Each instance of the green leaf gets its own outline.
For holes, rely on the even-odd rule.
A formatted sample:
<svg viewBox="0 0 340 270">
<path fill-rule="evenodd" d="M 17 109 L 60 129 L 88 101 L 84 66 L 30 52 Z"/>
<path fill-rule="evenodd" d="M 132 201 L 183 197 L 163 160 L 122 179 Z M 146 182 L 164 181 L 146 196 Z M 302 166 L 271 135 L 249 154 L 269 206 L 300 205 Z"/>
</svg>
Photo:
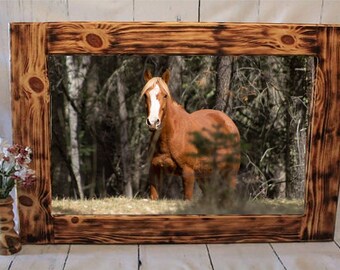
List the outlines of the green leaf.
<svg viewBox="0 0 340 270">
<path fill-rule="evenodd" d="M 13 178 L 9 178 L 9 180 L 5 183 L 5 187 L 3 188 L 1 194 L 2 192 L 1 196 L 5 198 L 9 196 L 9 194 L 14 187 L 15 186 L 15 182 Z"/>
</svg>

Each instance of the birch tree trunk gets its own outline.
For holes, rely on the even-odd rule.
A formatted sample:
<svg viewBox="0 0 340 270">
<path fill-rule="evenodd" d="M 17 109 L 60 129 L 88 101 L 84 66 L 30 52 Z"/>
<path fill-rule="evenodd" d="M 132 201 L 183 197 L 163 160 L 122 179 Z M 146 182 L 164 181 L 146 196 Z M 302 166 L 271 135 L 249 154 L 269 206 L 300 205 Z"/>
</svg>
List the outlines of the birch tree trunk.
<svg viewBox="0 0 340 270">
<path fill-rule="evenodd" d="M 82 89 L 85 78 L 88 71 L 91 59 L 90 56 L 84 56 L 78 58 L 74 56 L 66 56 L 66 64 L 68 80 L 68 88 L 69 96 L 73 103 L 69 101 L 68 105 L 70 133 L 70 149 L 71 165 L 76 179 L 79 195 L 81 200 L 85 199 L 84 198 L 84 194 L 80 171 L 79 146 L 77 133 L 78 121 L 78 115 L 76 109 L 72 104 L 76 104 L 78 99 L 80 90 Z"/>
<path fill-rule="evenodd" d="M 288 90 L 286 118 L 287 118 L 287 140 L 286 161 L 286 196 L 288 199 L 303 198 L 304 192 L 305 166 L 305 162 L 304 158 L 305 154 L 306 131 L 303 127 L 306 120 L 307 112 L 307 108 L 303 101 L 300 97 L 304 96 L 307 88 L 306 85 L 306 80 L 305 76 L 310 77 L 314 76 L 308 73 L 313 73 L 313 62 L 308 61 L 305 63 L 301 58 L 293 57 L 288 64 L 289 72 L 290 77 L 288 81 Z"/>
</svg>

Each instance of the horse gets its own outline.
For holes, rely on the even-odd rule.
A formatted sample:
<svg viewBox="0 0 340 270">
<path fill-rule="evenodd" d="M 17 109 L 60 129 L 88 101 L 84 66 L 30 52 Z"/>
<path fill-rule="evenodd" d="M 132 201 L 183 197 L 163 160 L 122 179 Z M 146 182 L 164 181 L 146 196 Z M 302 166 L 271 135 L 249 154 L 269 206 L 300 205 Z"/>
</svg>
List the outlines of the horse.
<svg viewBox="0 0 340 270">
<path fill-rule="evenodd" d="M 239 147 L 240 137 L 238 129 L 233 121 L 224 113 L 218 110 L 204 109 L 189 113 L 180 105 L 172 99 L 168 84 L 170 76 L 170 71 L 166 70 L 161 77 L 153 77 L 150 71 L 146 70 L 144 74 L 145 85 L 141 92 L 141 98 L 144 97 L 147 114 L 146 122 L 148 129 L 152 132 L 150 146 L 149 145 L 150 157 L 149 179 L 150 181 L 150 197 L 153 201 L 159 199 L 159 194 L 163 180 L 162 178 L 165 173 L 178 175 L 182 177 L 184 200 L 192 200 L 195 180 L 204 194 L 207 186 L 206 182 L 214 169 L 209 161 L 210 157 L 197 155 L 198 151 L 192 142 L 193 138 L 193 134 L 198 132 L 212 138 L 211 134 L 217 127 L 224 134 L 234 136 L 234 143 L 219 150 L 217 159 L 222 160 L 225 155 L 233 155 L 232 161 L 220 163 L 224 163 L 218 167 L 223 167 L 224 174 L 222 178 L 227 178 L 222 181 L 225 188 L 235 189 L 237 180 L 237 175 L 240 164 L 240 152 Z M 221 187 L 217 188 L 221 190 L 226 190 Z"/>
</svg>

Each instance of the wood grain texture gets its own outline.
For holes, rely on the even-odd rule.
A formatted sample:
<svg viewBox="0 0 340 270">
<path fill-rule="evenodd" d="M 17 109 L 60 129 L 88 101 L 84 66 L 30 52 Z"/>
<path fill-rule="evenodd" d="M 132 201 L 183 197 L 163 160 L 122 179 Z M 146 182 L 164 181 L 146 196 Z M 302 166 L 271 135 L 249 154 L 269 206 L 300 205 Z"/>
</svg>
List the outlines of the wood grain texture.
<svg viewBox="0 0 340 270">
<path fill-rule="evenodd" d="M 333 270 L 338 270 L 340 263 L 340 251 L 338 246 L 333 242 L 329 242 L 327 243 L 278 243 L 272 244 L 273 247 L 280 259 L 287 269 L 299 269 L 318 270 L 322 269 Z"/>
<path fill-rule="evenodd" d="M 96 247 L 88 245 L 72 245 L 68 256 L 67 261 L 63 269 L 65 270 L 84 269 L 138 269 L 138 246 L 136 245 L 133 246 L 129 245 L 101 245 Z"/>
<path fill-rule="evenodd" d="M 21 245 L 18 233 L 14 229 L 14 221 L 13 204 L 13 200 L 10 196 L 5 199 L 0 199 L 0 255 L 9 255 L 17 253 L 21 250 Z"/>
<path fill-rule="evenodd" d="M 33 168 L 37 171 L 38 180 L 35 187 L 29 190 L 19 190 L 19 206 L 23 241 L 45 243 L 206 243 L 325 240 L 330 240 L 334 237 L 335 216 L 338 197 L 340 168 L 340 133 L 339 129 L 340 85 L 339 65 L 340 61 L 340 28 L 333 26 L 258 24 L 194 23 L 111 23 L 107 22 L 71 23 L 64 23 L 12 24 L 11 29 L 13 133 L 15 142 L 32 146 L 34 154 Z M 312 114 L 309 131 L 306 160 L 306 204 L 304 216 L 269 216 L 265 215 L 249 216 L 57 216 L 52 218 L 50 214 L 51 198 L 50 151 L 50 126 L 49 113 L 50 107 L 46 61 L 46 54 L 173 54 L 190 55 L 194 54 L 235 55 L 245 54 L 252 55 L 314 55 L 318 60 L 315 89 L 313 93 Z"/>
<path fill-rule="evenodd" d="M 50 104 L 49 83 L 47 75 L 46 56 L 46 24 L 42 23 L 28 24 L 11 24 L 11 85 L 12 83 L 13 142 L 32 147 L 33 153 L 33 158 L 32 167 L 36 173 L 37 180 L 31 189 L 18 188 L 18 203 L 20 219 L 20 233 L 22 241 L 44 243 L 51 242 L 53 237 L 52 228 L 52 221 L 50 213 L 51 197 L 50 156 Z"/>
<path fill-rule="evenodd" d="M 278 259 L 273 250 L 269 244 L 235 244 L 233 245 L 208 245 L 212 263 L 214 266 L 214 270 L 234 270 L 238 269 L 267 270 L 283 270 L 285 269 Z"/>
<path fill-rule="evenodd" d="M 73 243 L 127 243 L 131 244 L 140 243 L 148 244 L 163 243 L 220 243 L 243 242 L 260 242 L 295 241 L 299 240 L 299 233 L 301 217 L 292 215 L 284 216 L 73 216 L 58 216 L 54 217 L 54 233 L 55 243 L 69 243 L 71 238 Z"/>
<path fill-rule="evenodd" d="M 184 269 L 247 270 L 277 270 L 286 269 L 291 270 L 338 269 L 340 250 L 333 242 L 325 242 L 321 243 L 303 243 L 271 244 L 272 248 L 267 244 L 244 244 L 210 245 L 206 249 L 205 245 L 143 245 L 139 246 L 135 245 L 32 245 L 25 245 L 20 253 L 12 256 L 0 256 L 0 270 L 44 270 L 48 269 L 61 270 L 76 270 L 111 269 L 126 270 L 135 269 L 149 270 Z M 210 256 L 211 267 L 207 266 L 207 251 Z M 202 266 L 196 267 L 199 262 Z M 282 264 L 284 268 L 278 267 Z"/>
<path fill-rule="evenodd" d="M 159 246 L 155 245 L 144 245 L 140 247 L 140 253 L 141 269 L 160 269 L 164 270 L 183 269 L 212 269 L 208 254 L 207 249 L 205 245 L 163 245 Z"/>
<path fill-rule="evenodd" d="M 249 54 L 256 55 L 268 54 L 273 55 L 316 55 L 318 51 L 316 28 L 311 26 L 282 25 L 264 24 L 260 26 L 255 24 L 200 23 L 94 23 L 68 23 L 53 23 L 48 26 L 48 37 L 49 41 L 48 48 L 49 53 L 54 54 L 74 53 L 109 54 L 170 54 L 174 55 L 179 54 L 196 55 L 194 54 L 233 55 Z"/>
<path fill-rule="evenodd" d="M 53 269 L 58 270 L 65 269 L 64 266 L 68 255 L 69 245 L 53 245 L 55 246 L 47 245 L 24 245 L 22 251 L 14 259 L 12 265 L 7 269 L 16 270 L 40 270 Z M 78 269 L 83 269 L 81 268 L 75 268 Z"/>
<path fill-rule="evenodd" d="M 6 256 L 1 256 L 0 259 L 0 270 L 6 270 L 10 269 L 10 267 L 12 263 L 16 256 L 17 255 L 10 255 Z"/>
<path fill-rule="evenodd" d="M 310 138 L 308 144 L 309 148 L 306 160 L 307 167 L 306 186 L 306 214 L 302 224 L 302 238 L 308 240 L 331 240 L 334 236 L 337 203 L 339 191 L 340 159 L 340 114 L 339 110 L 340 102 L 340 34 L 340 28 L 327 27 L 319 29 L 319 33 L 318 40 L 320 44 L 320 52 L 318 56 L 318 65 L 316 69 L 316 82 L 313 95 L 312 108 L 312 117 L 310 127 Z"/>
</svg>

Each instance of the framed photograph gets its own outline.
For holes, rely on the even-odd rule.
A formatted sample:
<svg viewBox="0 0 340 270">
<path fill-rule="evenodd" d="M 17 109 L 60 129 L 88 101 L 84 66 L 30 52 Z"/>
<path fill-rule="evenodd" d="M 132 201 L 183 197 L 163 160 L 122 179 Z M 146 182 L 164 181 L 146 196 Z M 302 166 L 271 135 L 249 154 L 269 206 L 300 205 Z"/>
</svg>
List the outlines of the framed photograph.
<svg viewBox="0 0 340 270">
<path fill-rule="evenodd" d="M 48 22 L 44 23 L 10 23 L 13 142 L 32 147 L 32 165 L 37 177 L 35 184 L 28 189 L 17 187 L 21 238 L 24 243 L 101 243 L 110 244 L 271 242 L 308 241 L 325 241 L 333 239 L 340 180 L 339 98 L 340 76 L 340 27 L 333 25 L 263 24 L 225 23 L 90 22 Z"/>
</svg>

